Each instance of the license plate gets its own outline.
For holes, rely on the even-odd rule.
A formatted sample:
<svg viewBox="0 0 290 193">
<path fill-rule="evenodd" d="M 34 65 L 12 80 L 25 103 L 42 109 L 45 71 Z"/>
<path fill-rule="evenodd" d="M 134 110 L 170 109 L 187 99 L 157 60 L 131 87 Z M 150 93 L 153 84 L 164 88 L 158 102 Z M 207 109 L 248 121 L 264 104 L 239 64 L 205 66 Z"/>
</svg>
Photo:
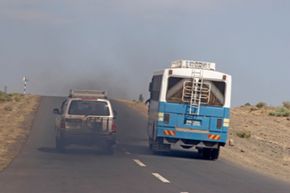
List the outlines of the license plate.
<svg viewBox="0 0 290 193">
<path fill-rule="evenodd" d="M 197 126 L 201 126 L 201 121 L 195 120 L 186 120 L 186 124 L 188 125 Z"/>
</svg>

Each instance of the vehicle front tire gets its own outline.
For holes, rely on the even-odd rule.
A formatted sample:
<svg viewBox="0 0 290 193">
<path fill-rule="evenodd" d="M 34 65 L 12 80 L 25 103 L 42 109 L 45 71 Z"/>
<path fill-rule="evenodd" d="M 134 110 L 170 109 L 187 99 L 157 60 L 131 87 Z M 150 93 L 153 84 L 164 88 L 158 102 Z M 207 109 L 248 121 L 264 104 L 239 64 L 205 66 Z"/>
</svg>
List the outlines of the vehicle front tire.
<svg viewBox="0 0 290 193">
<path fill-rule="evenodd" d="M 105 143 L 104 150 L 106 154 L 110 155 L 114 154 L 114 147 L 113 143 L 109 142 L 106 144 Z"/>
</svg>

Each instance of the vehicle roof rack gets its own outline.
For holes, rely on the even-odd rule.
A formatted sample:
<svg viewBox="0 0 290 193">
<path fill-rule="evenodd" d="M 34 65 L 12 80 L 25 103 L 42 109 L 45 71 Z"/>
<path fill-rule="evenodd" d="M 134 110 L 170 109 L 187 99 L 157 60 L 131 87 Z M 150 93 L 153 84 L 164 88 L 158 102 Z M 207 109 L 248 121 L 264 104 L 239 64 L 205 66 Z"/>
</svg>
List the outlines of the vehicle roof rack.
<svg viewBox="0 0 290 193">
<path fill-rule="evenodd" d="M 78 98 L 95 99 L 107 99 L 107 92 L 102 90 L 70 90 L 70 92 L 69 97 L 72 98 Z"/>
<path fill-rule="evenodd" d="M 186 60 L 176 60 L 171 63 L 171 68 L 185 68 L 198 69 L 207 70 L 211 70 L 215 71 L 216 69 L 216 64 L 211 62 L 202 61 Z"/>
</svg>

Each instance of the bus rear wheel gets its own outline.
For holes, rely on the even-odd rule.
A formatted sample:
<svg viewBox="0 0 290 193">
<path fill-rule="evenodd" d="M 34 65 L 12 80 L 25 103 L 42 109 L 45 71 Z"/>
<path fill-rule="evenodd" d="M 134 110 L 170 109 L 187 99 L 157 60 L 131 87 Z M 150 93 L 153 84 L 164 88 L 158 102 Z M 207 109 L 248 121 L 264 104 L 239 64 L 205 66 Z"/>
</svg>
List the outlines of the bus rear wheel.
<svg viewBox="0 0 290 193">
<path fill-rule="evenodd" d="M 158 145 L 159 147 L 158 142 L 156 142 L 151 139 L 149 139 L 149 143 L 148 146 L 149 144 L 149 149 L 153 154 L 157 154 L 159 151 Z"/>
<path fill-rule="evenodd" d="M 168 152 L 170 151 L 170 146 L 171 148 L 170 144 L 165 144 L 164 145 L 163 140 L 162 138 L 158 138 L 155 140 L 149 140 L 149 148 L 153 154 L 156 154 Z"/>
<path fill-rule="evenodd" d="M 219 147 L 217 148 L 203 148 L 202 151 L 202 155 L 204 159 L 211 160 L 217 160 L 219 156 L 220 149 Z"/>
</svg>

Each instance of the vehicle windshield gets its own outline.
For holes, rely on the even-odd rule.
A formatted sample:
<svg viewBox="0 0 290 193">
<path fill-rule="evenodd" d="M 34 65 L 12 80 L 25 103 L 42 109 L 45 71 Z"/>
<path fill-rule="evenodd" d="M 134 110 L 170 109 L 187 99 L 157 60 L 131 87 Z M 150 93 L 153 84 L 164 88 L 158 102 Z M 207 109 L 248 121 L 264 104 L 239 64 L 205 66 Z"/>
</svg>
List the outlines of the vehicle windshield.
<svg viewBox="0 0 290 193">
<path fill-rule="evenodd" d="M 71 102 L 68 113 L 71 115 L 84 115 L 103 116 L 109 116 L 110 114 L 109 108 L 107 103 L 106 102 L 98 101 L 89 101 L 75 100 Z"/>
<path fill-rule="evenodd" d="M 192 79 L 188 78 L 173 77 L 169 77 L 166 98 L 167 102 L 178 103 L 190 103 L 190 101 L 197 103 L 200 99 L 200 104 L 204 105 L 213 106 L 223 106 L 225 102 L 225 90 L 226 84 L 222 81 L 216 81 L 204 79 L 203 82 L 197 78 L 193 83 Z"/>
</svg>

